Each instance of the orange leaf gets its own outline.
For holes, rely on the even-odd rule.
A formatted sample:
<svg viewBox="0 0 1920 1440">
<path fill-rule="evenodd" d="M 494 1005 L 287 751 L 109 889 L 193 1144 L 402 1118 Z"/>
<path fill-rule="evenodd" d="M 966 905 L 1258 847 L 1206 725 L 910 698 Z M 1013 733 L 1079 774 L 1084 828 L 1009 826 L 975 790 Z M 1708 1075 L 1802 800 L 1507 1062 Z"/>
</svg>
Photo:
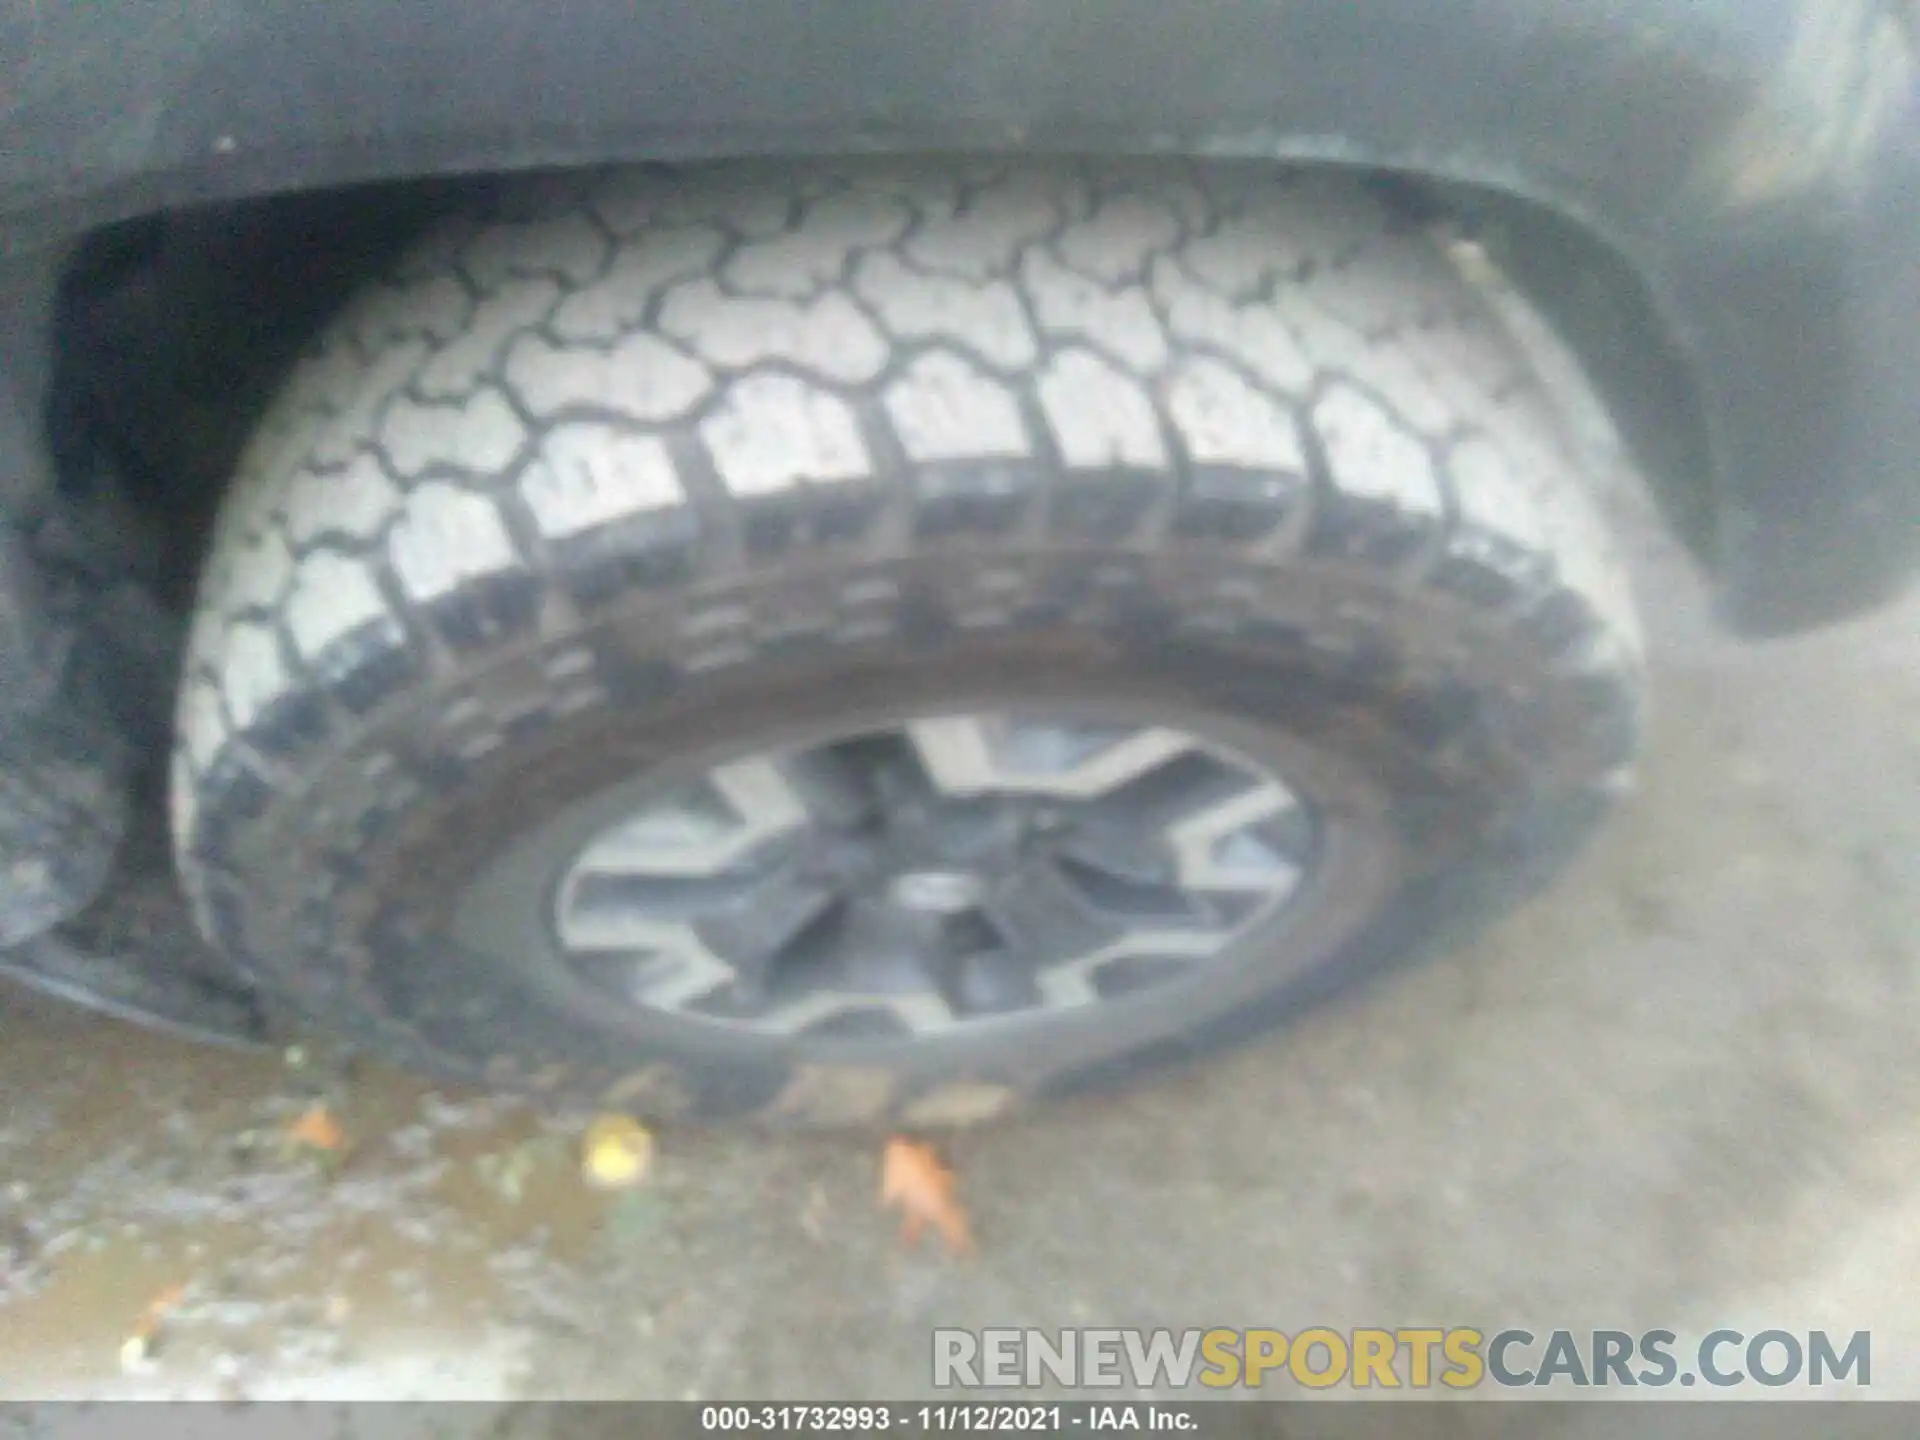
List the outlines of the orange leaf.
<svg viewBox="0 0 1920 1440">
<path fill-rule="evenodd" d="M 177 1283 L 167 1287 L 152 1299 L 134 1326 L 134 1334 L 151 1338 L 172 1311 L 177 1308 L 186 1293 L 184 1284 Z"/>
<path fill-rule="evenodd" d="M 154 1297 L 134 1323 L 128 1336 L 121 1346 L 120 1357 L 122 1368 L 129 1373 L 143 1373 L 151 1368 L 165 1321 L 185 1296 L 185 1285 L 177 1283 L 167 1287 Z"/>
<path fill-rule="evenodd" d="M 883 1206 L 897 1206 L 902 1212 L 902 1239 L 910 1247 L 917 1243 L 925 1225 L 931 1224 L 940 1234 L 950 1254 L 968 1253 L 974 1248 L 967 1212 L 956 1196 L 956 1176 L 930 1145 L 897 1136 L 889 1141 L 884 1153 L 880 1199 Z"/>
<path fill-rule="evenodd" d="M 347 1139 L 338 1123 L 324 1106 L 315 1105 L 302 1114 L 288 1129 L 288 1140 L 295 1144 L 327 1152 L 337 1152 L 344 1148 Z"/>
</svg>

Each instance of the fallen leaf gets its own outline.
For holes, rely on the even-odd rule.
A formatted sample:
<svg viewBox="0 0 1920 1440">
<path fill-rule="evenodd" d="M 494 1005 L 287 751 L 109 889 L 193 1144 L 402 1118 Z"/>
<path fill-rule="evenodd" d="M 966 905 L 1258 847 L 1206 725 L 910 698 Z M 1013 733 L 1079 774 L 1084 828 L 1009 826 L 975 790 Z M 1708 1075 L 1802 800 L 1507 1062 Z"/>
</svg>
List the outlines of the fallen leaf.
<svg viewBox="0 0 1920 1440">
<path fill-rule="evenodd" d="M 591 1123 L 582 1138 L 581 1176 L 590 1186 L 605 1190 L 626 1189 L 638 1184 L 650 1168 L 653 1150 L 653 1136 L 644 1126 L 624 1115 L 603 1115 Z"/>
<path fill-rule="evenodd" d="M 930 1224 L 939 1232 L 950 1254 L 970 1253 L 974 1247 L 967 1212 L 956 1196 L 956 1176 L 930 1145 L 897 1136 L 889 1141 L 884 1152 L 880 1198 L 882 1206 L 897 1206 L 902 1212 L 902 1240 L 909 1247 L 917 1244 L 925 1225 Z"/>
<path fill-rule="evenodd" d="M 136 1326 L 136 1330 L 143 1327 L 150 1331 L 157 1328 L 178 1306 L 185 1295 L 185 1284 L 177 1283 L 165 1288 L 151 1300 Z"/>
<path fill-rule="evenodd" d="M 155 1367 L 152 1357 L 152 1345 L 149 1337 L 134 1334 L 124 1341 L 119 1353 L 119 1362 L 122 1372 L 128 1375 L 150 1374 Z"/>
<path fill-rule="evenodd" d="M 177 1308 L 185 1293 L 184 1284 L 175 1284 L 166 1288 L 153 1298 L 133 1325 L 131 1332 L 121 1347 L 119 1358 L 122 1370 L 130 1374 L 149 1372 L 153 1367 L 153 1358 L 158 1351 L 162 1328 L 171 1312 Z"/>
<path fill-rule="evenodd" d="M 336 1154 L 345 1148 L 346 1141 L 345 1134 L 328 1109 L 321 1105 L 314 1105 L 307 1110 L 288 1127 L 287 1139 L 293 1145 Z"/>
</svg>

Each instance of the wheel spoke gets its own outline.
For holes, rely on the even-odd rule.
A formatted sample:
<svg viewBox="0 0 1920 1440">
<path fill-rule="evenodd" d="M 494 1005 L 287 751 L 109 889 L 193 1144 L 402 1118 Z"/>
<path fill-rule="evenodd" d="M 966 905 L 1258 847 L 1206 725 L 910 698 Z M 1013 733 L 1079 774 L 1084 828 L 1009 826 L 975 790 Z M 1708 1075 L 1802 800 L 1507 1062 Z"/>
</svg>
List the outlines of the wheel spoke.
<svg viewBox="0 0 1920 1440">
<path fill-rule="evenodd" d="M 683 931 L 686 919 L 704 907 L 703 902 L 687 898 L 685 882 L 630 881 L 622 877 L 609 880 L 596 876 L 575 876 L 563 890 L 558 929 L 560 941 L 571 951 L 586 953 L 634 953 L 670 944 Z"/>
<path fill-rule="evenodd" d="M 679 926 L 661 936 L 656 948 L 635 957 L 627 988 L 632 998 L 642 1004 L 663 1009 L 681 1009 L 733 983 L 734 971 L 710 952 L 687 927 Z"/>
<path fill-rule="evenodd" d="M 1064 964 L 1040 970 L 1035 980 L 1049 1003 L 1064 1006 L 1091 1004 L 1100 999 L 1094 978 L 1106 965 L 1129 958 L 1182 961 L 1199 961 L 1212 957 L 1222 947 L 1219 935 L 1196 931 L 1165 931 L 1141 930 L 1123 935 Z"/>
<path fill-rule="evenodd" d="M 1032 956 L 1068 959 L 1105 946 L 1124 933 L 1125 926 L 1115 918 L 1098 913 L 1055 864 L 1035 863 L 1022 868 L 987 897 L 982 910 L 1009 949 Z"/>
<path fill-rule="evenodd" d="M 950 796 L 971 796 L 995 791 L 1089 801 L 1135 780 L 1192 749 L 1192 739 L 1173 731 L 1155 728 L 1132 731 L 1115 731 L 1090 727 L 1019 725 L 975 715 L 919 720 L 907 726 L 909 738 L 934 786 Z"/>
<path fill-rule="evenodd" d="M 1291 891 L 1300 880 L 1300 864 L 1263 843 L 1251 832 L 1256 825 L 1282 817 L 1297 808 L 1292 795 L 1282 787 L 1271 783 L 1258 785 L 1179 820 L 1167 829 L 1167 839 L 1175 857 L 1178 882 L 1183 888 L 1203 892 L 1261 892 L 1283 894 Z"/>
<path fill-rule="evenodd" d="M 740 825 L 707 786 L 699 790 L 658 803 L 600 836 L 575 863 L 575 873 L 701 877 L 713 874 L 730 865 Z"/>
<path fill-rule="evenodd" d="M 989 723 L 980 717 L 965 716 L 918 720 L 905 727 L 910 742 L 934 788 L 954 797 L 984 794 L 997 786 L 999 775 Z"/>
<path fill-rule="evenodd" d="M 1171 887 L 1176 879 L 1173 858 L 1162 836 L 1109 819 L 1096 817 L 1083 820 L 1057 845 L 1057 853 L 1084 866 L 1134 885 Z"/>
<path fill-rule="evenodd" d="M 1148 988 L 1223 950 L 1265 906 L 1297 889 L 1311 836 L 1310 818 L 1283 784 L 1175 729 L 1044 723 L 988 714 L 930 717 L 789 752 L 733 761 L 603 833 L 578 855 L 557 891 L 556 939 L 584 970 L 628 1002 L 769 1035 L 843 1042 L 933 1034 L 996 1016 L 1093 1003 Z"/>
<path fill-rule="evenodd" d="M 1145 729 L 1115 737 L 1059 769 L 1007 767 L 1002 773 L 1003 786 L 1012 792 L 1039 794 L 1074 800 L 1092 800 L 1139 779 L 1193 748 L 1191 738 L 1166 729 Z M 1019 745 L 1010 746 L 1011 759 L 1018 759 Z"/>
<path fill-rule="evenodd" d="M 759 1027 L 774 1033 L 793 1036 L 841 1017 L 872 1012 L 886 1012 L 911 1034 L 925 1035 L 951 1028 L 956 1022 L 955 1012 L 945 997 L 935 992 L 923 991 L 894 994 L 867 994 L 819 991 L 776 1006 L 755 1018 Z"/>
<path fill-rule="evenodd" d="M 796 945 L 830 918 L 841 902 L 833 888 L 803 880 L 784 869 L 741 892 L 736 901 L 695 921 L 692 928 L 704 947 L 725 958 L 735 974 L 743 998 L 764 996 L 775 981 L 780 962 Z"/>
<path fill-rule="evenodd" d="M 809 820 L 807 808 L 775 763 L 764 759 L 749 759 L 715 769 L 701 789 L 652 806 L 599 838 L 582 854 L 575 867 L 580 872 L 663 877 L 710 877 L 733 869 L 769 840 L 802 829 Z"/>
</svg>

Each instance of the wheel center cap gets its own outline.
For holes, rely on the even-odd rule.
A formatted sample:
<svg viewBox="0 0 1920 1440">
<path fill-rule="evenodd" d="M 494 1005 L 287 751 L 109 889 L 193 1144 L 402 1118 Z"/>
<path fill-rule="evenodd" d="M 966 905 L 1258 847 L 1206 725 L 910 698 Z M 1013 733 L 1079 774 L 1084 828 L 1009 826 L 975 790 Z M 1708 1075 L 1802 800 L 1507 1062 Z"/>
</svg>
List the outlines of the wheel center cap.
<svg viewBox="0 0 1920 1440">
<path fill-rule="evenodd" d="M 986 889 L 981 877 L 969 871 L 937 869 L 910 870 L 896 875 L 888 883 L 888 898 L 903 908 L 920 913 L 940 915 L 956 914 L 977 907 L 985 897 Z"/>
</svg>

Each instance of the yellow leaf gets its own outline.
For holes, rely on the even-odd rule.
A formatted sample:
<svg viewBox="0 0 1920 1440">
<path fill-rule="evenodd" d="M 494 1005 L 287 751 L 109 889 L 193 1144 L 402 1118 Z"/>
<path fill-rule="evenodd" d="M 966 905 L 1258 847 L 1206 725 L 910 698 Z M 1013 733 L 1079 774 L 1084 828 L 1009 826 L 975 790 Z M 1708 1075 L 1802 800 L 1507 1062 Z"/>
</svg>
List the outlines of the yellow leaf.
<svg viewBox="0 0 1920 1440">
<path fill-rule="evenodd" d="M 593 1121 L 582 1138 L 581 1176 L 591 1186 L 605 1190 L 626 1189 L 638 1184 L 645 1176 L 650 1166 L 653 1152 L 653 1136 L 645 1127 L 627 1116 L 605 1115 Z"/>
</svg>

